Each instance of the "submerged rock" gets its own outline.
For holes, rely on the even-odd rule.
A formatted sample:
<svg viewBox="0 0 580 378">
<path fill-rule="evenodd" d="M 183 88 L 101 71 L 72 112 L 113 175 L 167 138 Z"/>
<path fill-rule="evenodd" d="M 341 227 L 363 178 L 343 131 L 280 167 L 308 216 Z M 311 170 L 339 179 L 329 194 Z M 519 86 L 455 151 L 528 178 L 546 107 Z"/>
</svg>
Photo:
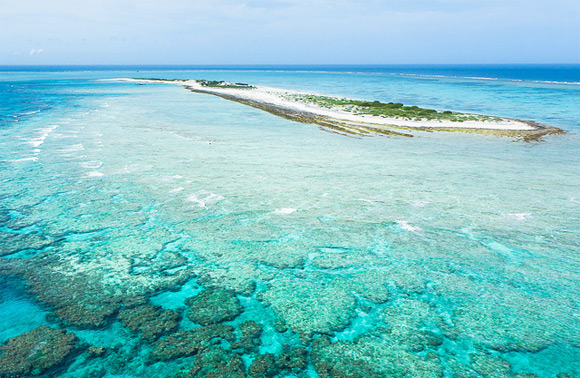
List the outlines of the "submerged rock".
<svg viewBox="0 0 580 378">
<path fill-rule="evenodd" d="M 286 346 L 283 353 L 276 357 L 275 355 L 268 353 L 257 355 L 249 369 L 249 374 L 254 378 L 264 378 L 278 376 L 283 376 L 297 374 L 304 370 L 307 366 L 307 350 L 304 348 L 299 348 L 291 349 L 290 347 Z"/>
<path fill-rule="evenodd" d="M 196 357 L 194 365 L 187 377 L 196 378 L 246 378 L 245 367 L 240 355 L 228 352 L 220 348 L 212 348 L 202 352 Z"/>
<path fill-rule="evenodd" d="M 241 336 L 237 342 L 231 344 L 231 349 L 243 349 L 245 353 L 256 352 L 261 344 L 261 340 L 260 337 L 262 333 L 262 327 L 253 321 L 247 321 L 240 324 Z"/>
<path fill-rule="evenodd" d="M 337 287 L 325 287 L 310 282 L 285 280 L 277 281 L 270 285 L 269 289 L 260 296 L 261 300 L 270 305 L 274 311 L 286 324 L 291 330 L 298 333 L 305 339 L 311 338 L 314 333 L 318 333 L 331 335 L 347 326 L 350 320 L 354 316 L 355 300 L 352 294 L 345 290 Z"/>
<path fill-rule="evenodd" d="M 276 365 L 275 356 L 270 353 L 266 353 L 256 357 L 253 362 L 249 369 L 249 374 L 254 378 L 267 378 L 272 377 L 278 374 L 279 370 Z"/>
<path fill-rule="evenodd" d="M 88 355 L 91 357 L 101 357 L 106 354 L 106 349 L 102 346 L 97 347 L 93 346 L 90 346 L 88 350 Z"/>
<path fill-rule="evenodd" d="M 275 330 L 280 333 L 283 333 L 288 331 L 288 327 L 286 325 L 282 320 L 278 318 L 275 322 L 274 327 Z"/>
<path fill-rule="evenodd" d="M 224 340 L 231 342 L 235 339 L 233 334 L 234 328 L 229 325 L 210 325 L 203 327 L 194 329 L 187 331 L 177 332 L 161 339 L 154 343 L 154 348 L 150 355 L 152 359 L 158 361 L 168 360 L 180 357 L 196 355 L 197 353 L 214 345 L 219 344 Z"/>
<path fill-rule="evenodd" d="M 219 288 L 210 288 L 203 291 L 197 295 L 186 299 L 185 304 L 189 307 L 188 318 L 194 322 L 203 325 L 215 324 L 220 322 L 232 320 L 243 312 L 243 308 L 233 291 Z"/>
<path fill-rule="evenodd" d="M 161 306 L 145 305 L 127 309 L 120 311 L 118 317 L 132 332 L 140 333 L 143 339 L 150 341 L 154 340 L 166 333 L 177 328 L 180 318 L 179 314 L 172 310 L 162 310 Z"/>
<path fill-rule="evenodd" d="M 63 330 L 57 330 L 44 325 L 30 332 L 11 338 L 4 344 L 0 348 L 0 377 L 4 378 L 13 377 L 37 376 L 67 365 L 69 359 L 78 349 L 78 340 L 75 334 L 67 332 Z"/>
<path fill-rule="evenodd" d="M 280 370 L 290 373 L 297 373 L 303 370 L 307 367 L 308 360 L 307 359 L 307 350 L 301 347 L 292 349 L 288 348 L 285 348 L 284 352 L 279 355 L 276 361 L 276 365 L 278 366 Z"/>
</svg>

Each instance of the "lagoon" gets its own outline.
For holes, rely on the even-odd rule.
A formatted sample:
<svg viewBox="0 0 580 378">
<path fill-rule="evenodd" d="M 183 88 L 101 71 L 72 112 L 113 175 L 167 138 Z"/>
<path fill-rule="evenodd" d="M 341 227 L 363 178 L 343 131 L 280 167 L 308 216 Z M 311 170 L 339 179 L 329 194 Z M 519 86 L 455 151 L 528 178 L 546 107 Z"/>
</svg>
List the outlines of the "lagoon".
<svg viewBox="0 0 580 378">
<path fill-rule="evenodd" d="M 440 67 L 423 67 L 416 73 L 390 67 L 289 67 L 153 68 L 6 70 L 1 73 L 0 176 L 0 283 L 0 335 L 2 367 L 14 361 L 5 357 L 47 339 L 60 346 L 50 363 L 13 366 L 27 374 L 56 372 L 62 377 L 205 376 L 219 371 L 222 376 L 323 377 L 327 376 L 382 377 L 522 376 L 561 377 L 580 375 L 580 285 L 578 252 L 580 245 L 580 137 L 579 85 L 573 74 L 562 80 L 557 67 L 534 67 L 534 79 L 514 76 L 515 68 L 472 67 L 468 75 L 458 68 L 442 75 Z M 327 133 L 314 125 L 297 123 L 242 105 L 168 85 L 139 85 L 102 79 L 157 76 L 163 78 L 225 80 L 432 108 L 533 120 L 568 131 L 530 143 L 486 135 L 420 132 L 412 139 L 397 136 L 357 137 Z"/>
</svg>

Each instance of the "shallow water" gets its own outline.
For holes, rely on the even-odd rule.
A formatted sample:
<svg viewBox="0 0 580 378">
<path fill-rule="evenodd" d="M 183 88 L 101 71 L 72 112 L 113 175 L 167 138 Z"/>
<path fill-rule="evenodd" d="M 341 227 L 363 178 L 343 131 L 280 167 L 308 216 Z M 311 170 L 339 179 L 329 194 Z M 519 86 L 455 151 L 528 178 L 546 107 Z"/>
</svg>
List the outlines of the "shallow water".
<svg viewBox="0 0 580 378">
<path fill-rule="evenodd" d="M 577 255 L 580 245 L 580 114 L 578 85 L 526 81 L 488 80 L 362 72 L 301 72 L 278 70 L 209 70 L 141 72 L 1 72 L 1 85 L 13 87 L 10 101 L 3 101 L 0 135 L 0 249 L 1 253 L 0 342 L 45 325 L 75 333 L 79 349 L 63 358 L 59 377 L 112 377 L 207 376 L 212 370 L 220 376 L 394 376 L 516 376 L 528 373 L 543 377 L 580 376 L 580 262 Z M 143 77 L 221 79 L 361 98 L 534 120 L 568 130 L 567 134 L 532 143 L 472 134 L 417 132 L 414 138 L 390 137 L 354 138 L 326 132 L 313 125 L 295 123 L 245 106 L 170 85 L 145 85 L 99 80 L 117 77 Z M 195 351 L 175 342 L 175 331 L 194 338 Z M 90 353 L 88 346 L 104 347 L 104 354 Z M 255 324 L 262 329 L 244 337 Z M 203 309 L 214 309 L 208 321 Z"/>
</svg>

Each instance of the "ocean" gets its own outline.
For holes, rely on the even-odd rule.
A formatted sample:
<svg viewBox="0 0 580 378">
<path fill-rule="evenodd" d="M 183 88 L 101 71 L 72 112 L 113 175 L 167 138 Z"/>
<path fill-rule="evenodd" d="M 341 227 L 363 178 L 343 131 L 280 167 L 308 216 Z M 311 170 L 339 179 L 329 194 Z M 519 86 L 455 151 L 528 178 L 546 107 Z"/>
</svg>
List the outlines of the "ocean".
<svg viewBox="0 0 580 378">
<path fill-rule="evenodd" d="M 108 66 L 0 67 L 0 376 L 125 377 L 580 377 L 580 65 L 480 65 L 476 66 Z M 178 85 L 133 83 L 110 80 L 121 77 L 224 80 L 432 108 L 531 120 L 567 131 L 536 142 L 468 133 L 416 131 L 413 138 L 392 136 L 354 137 L 331 133 L 312 124 L 297 123 L 217 97 L 189 92 Z"/>
</svg>

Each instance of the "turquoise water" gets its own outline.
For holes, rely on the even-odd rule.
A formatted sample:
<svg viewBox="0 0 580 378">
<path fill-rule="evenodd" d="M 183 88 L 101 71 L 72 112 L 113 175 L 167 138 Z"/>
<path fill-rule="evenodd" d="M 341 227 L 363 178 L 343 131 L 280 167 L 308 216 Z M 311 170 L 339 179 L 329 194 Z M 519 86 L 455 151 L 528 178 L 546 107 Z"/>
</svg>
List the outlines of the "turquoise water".
<svg viewBox="0 0 580 378">
<path fill-rule="evenodd" d="M 280 377 L 521 377 L 532 374 L 542 377 L 580 377 L 580 124 L 580 84 L 553 83 L 548 72 L 530 79 L 493 77 L 493 70 L 466 75 L 378 70 L 268 69 L 113 71 L 0 72 L 0 255 L 0 343 L 46 325 L 76 334 L 78 348 L 58 361 L 64 368 L 44 372 L 65 377 L 275 376 Z M 533 120 L 569 131 L 534 144 L 483 135 L 416 132 L 414 138 L 385 137 L 355 138 L 328 133 L 313 125 L 295 123 L 243 105 L 169 85 L 144 85 L 102 80 L 119 77 L 192 78 L 226 80 L 360 98 Z M 105 348 L 101 355 L 90 351 L 89 346 Z"/>
</svg>

